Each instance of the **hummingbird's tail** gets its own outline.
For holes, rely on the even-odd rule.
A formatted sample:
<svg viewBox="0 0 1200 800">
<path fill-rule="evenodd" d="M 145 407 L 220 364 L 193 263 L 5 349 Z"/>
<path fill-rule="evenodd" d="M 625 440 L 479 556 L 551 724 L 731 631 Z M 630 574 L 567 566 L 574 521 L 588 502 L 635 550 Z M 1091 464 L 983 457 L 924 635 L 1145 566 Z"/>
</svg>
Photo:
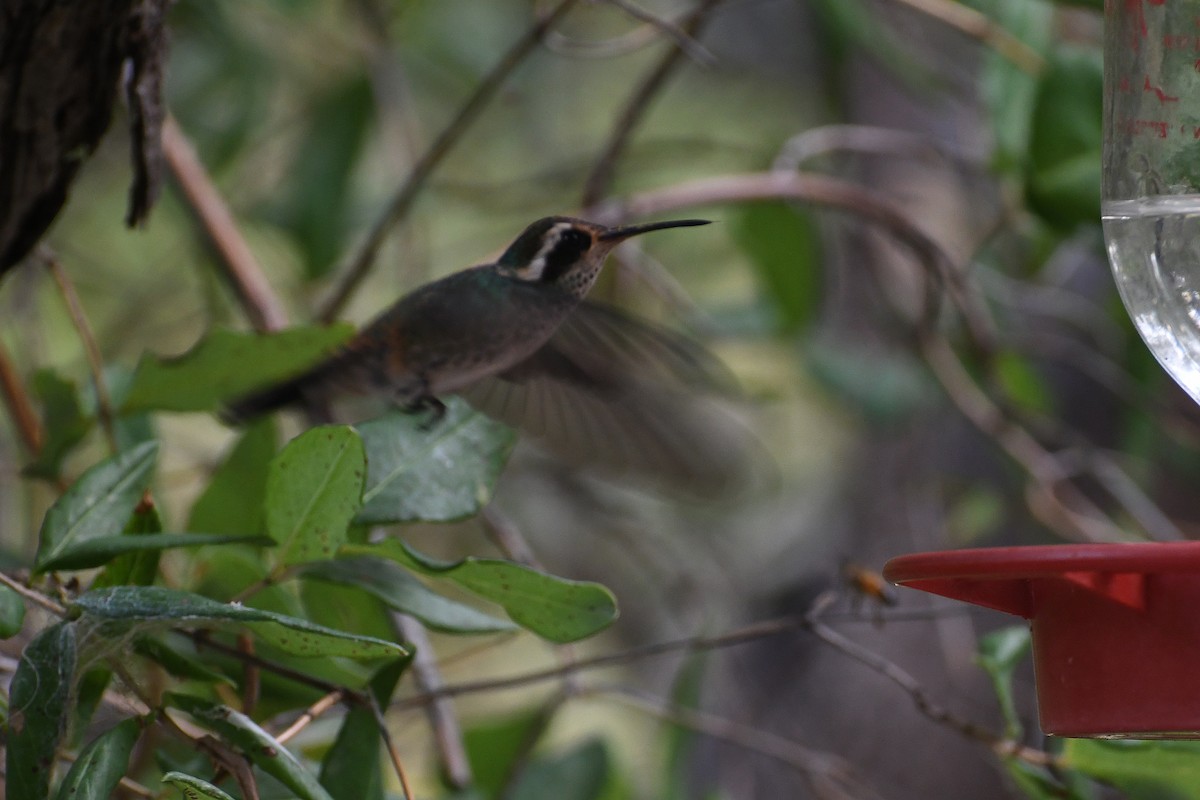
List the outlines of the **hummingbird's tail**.
<svg viewBox="0 0 1200 800">
<path fill-rule="evenodd" d="M 308 389 L 318 377 L 319 370 L 313 369 L 294 377 L 233 399 L 220 411 L 219 416 L 222 421 L 232 425 L 241 424 L 286 406 L 299 405 L 310 399 Z"/>
</svg>

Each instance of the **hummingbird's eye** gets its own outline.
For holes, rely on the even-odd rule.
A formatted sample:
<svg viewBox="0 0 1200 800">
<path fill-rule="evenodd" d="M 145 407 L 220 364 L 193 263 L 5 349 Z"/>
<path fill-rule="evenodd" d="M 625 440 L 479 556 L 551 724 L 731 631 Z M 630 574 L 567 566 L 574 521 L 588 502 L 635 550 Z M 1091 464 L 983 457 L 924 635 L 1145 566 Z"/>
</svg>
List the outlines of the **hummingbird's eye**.
<svg viewBox="0 0 1200 800">
<path fill-rule="evenodd" d="M 593 244 L 592 234 L 578 228 L 568 228 L 559 232 L 558 237 L 544 257 L 544 266 L 539 277 L 542 282 L 554 282 L 566 272 L 584 256 Z"/>
</svg>

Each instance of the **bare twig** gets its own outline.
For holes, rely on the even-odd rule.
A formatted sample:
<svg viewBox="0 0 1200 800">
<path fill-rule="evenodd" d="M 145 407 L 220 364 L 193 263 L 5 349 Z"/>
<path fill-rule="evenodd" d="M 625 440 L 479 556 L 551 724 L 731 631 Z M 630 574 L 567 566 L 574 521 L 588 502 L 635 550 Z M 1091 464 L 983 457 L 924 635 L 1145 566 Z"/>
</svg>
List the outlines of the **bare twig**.
<svg viewBox="0 0 1200 800">
<path fill-rule="evenodd" d="M 953 729 L 968 738 L 987 744 L 998 756 L 1016 758 L 1037 765 L 1048 766 L 1057 762 L 1052 754 L 1024 746 L 1017 742 L 996 735 L 982 727 L 958 717 L 947 709 L 935 703 L 916 679 L 893 662 L 843 636 L 820 621 L 821 614 L 834 600 L 831 592 L 817 598 L 807 615 L 807 627 L 813 635 L 843 654 L 859 662 L 893 682 L 908 694 L 919 712 L 933 721 Z"/>
<path fill-rule="evenodd" d="M 287 315 L 238 227 L 228 206 L 198 157 L 194 149 L 173 117 L 168 116 L 163 125 L 162 142 L 167 164 L 185 199 L 218 255 L 217 262 L 223 277 L 230 286 L 253 327 L 260 332 L 278 330 L 288 326 Z"/>
<path fill-rule="evenodd" d="M 369 706 L 372 712 L 400 784 L 405 800 L 416 800 L 416 796 L 412 790 L 409 780 L 385 719 L 383 712 L 374 694 L 369 694 Z"/>
<path fill-rule="evenodd" d="M 62 296 L 70 317 L 83 345 L 90 371 L 96 396 L 97 415 L 111 451 L 116 453 L 117 445 L 114 431 L 113 412 L 111 402 L 103 372 L 103 359 L 77 293 L 73 285 L 57 257 L 47 247 L 41 247 L 38 252 L 40 258 L 45 264 Z"/>
<path fill-rule="evenodd" d="M 274 738 L 281 744 L 285 743 L 296 735 L 312 722 L 333 707 L 345 700 L 345 690 L 339 689 L 324 695 L 306 709 L 296 721 Z"/>
<path fill-rule="evenodd" d="M 461 730 L 452 704 L 448 702 L 450 695 L 443 693 L 445 689 L 429 637 L 420 622 L 405 614 L 394 614 L 393 617 L 404 639 L 412 643 L 415 648 L 411 669 L 416 683 L 423 696 L 429 698 L 429 702 L 423 704 L 434 734 L 438 752 L 447 781 L 455 788 L 464 788 L 474 781 L 463 743 Z"/>
<path fill-rule="evenodd" d="M 876 798 L 880 796 L 856 776 L 854 766 L 838 756 L 814 750 L 770 732 L 746 725 L 712 714 L 668 703 L 624 687 L 600 687 L 594 690 L 610 698 L 670 723 L 693 730 L 775 759 L 799 771 L 810 781 L 817 796 L 826 797 L 819 788 L 827 782 L 842 789 L 841 797 L 846 797 L 845 791 L 853 792 L 852 796 L 858 798 Z"/>
<path fill-rule="evenodd" d="M 455 117 L 417 161 L 406 179 L 383 213 L 369 232 L 364 242 L 343 269 L 339 270 L 340 277 L 334 290 L 322 306 L 317 318 L 328 323 L 336 318 L 354 291 L 369 272 L 387 235 L 394 226 L 406 217 L 419 193 L 427 180 L 511 74 L 537 46 L 545 33 L 563 17 L 578 0 L 561 0 L 558 4 L 536 22 L 509 50 L 483 80 L 461 108 Z"/>
<path fill-rule="evenodd" d="M 607 3 L 622 10 L 626 14 L 641 22 L 648 24 L 670 38 L 679 50 L 698 63 L 708 66 L 715 64 L 716 60 L 712 53 L 698 43 L 692 34 L 682 26 L 664 18 L 659 17 L 627 0 L 602 0 Z"/>
<path fill-rule="evenodd" d="M 674 69 L 681 63 L 684 51 L 676 44 L 661 60 L 641 84 L 615 122 L 607 144 L 585 182 L 581 203 L 584 207 L 593 205 L 608 193 L 615 175 L 616 163 L 627 146 L 634 130 Z M 722 0 L 705 0 L 689 15 L 679 28 L 690 39 L 696 36 L 702 28 L 710 13 Z"/>
<path fill-rule="evenodd" d="M 0 340 L 0 390 L 15 426 L 28 453 L 35 457 L 41 450 L 43 442 L 43 432 L 39 421 L 33 409 L 33 405 L 2 340 Z"/>
<path fill-rule="evenodd" d="M 963 4 L 949 0 L 891 0 L 896 3 L 910 8 L 957 30 L 991 48 L 1026 73 L 1035 75 L 1041 72 L 1045 65 L 1045 60 L 1038 52 L 982 13 Z"/>
<path fill-rule="evenodd" d="M 61 618 L 65 618 L 68 613 L 67 609 L 53 600 L 40 593 L 33 590 L 5 574 L 0 572 L 0 583 L 6 586 L 27 600 Z"/>
</svg>

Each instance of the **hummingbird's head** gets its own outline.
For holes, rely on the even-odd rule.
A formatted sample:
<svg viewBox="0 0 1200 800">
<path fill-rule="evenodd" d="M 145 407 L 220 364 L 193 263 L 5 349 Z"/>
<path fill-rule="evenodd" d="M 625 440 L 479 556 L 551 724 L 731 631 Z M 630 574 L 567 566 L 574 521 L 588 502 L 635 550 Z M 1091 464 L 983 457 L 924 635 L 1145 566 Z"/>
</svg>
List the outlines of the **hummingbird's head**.
<svg viewBox="0 0 1200 800">
<path fill-rule="evenodd" d="M 609 227 L 575 218 L 552 215 L 530 224 L 497 261 L 501 270 L 511 276 L 527 282 L 553 284 L 580 298 L 587 293 L 598 274 L 608 253 L 624 240 L 639 234 L 660 229 L 708 224 L 707 220 L 690 219 L 625 226 Z"/>
</svg>

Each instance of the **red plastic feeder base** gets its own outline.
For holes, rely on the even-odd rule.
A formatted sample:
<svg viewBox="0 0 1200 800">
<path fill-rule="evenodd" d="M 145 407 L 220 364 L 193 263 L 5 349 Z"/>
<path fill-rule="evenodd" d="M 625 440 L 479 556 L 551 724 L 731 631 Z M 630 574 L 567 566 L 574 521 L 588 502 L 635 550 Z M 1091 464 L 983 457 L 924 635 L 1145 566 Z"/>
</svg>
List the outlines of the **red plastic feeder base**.
<svg viewBox="0 0 1200 800">
<path fill-rule="evenodd" d="M 892 559 L 884 568 L 885 578 L 900 584 L 1024 617 L 1031 622 L 1040 721 L 1044 732 L 1075 737 L 1200 738 L 1200 541 L 1097 545 L 1061 545 L 981 549 L 913 554 Z"/>
</svg>

